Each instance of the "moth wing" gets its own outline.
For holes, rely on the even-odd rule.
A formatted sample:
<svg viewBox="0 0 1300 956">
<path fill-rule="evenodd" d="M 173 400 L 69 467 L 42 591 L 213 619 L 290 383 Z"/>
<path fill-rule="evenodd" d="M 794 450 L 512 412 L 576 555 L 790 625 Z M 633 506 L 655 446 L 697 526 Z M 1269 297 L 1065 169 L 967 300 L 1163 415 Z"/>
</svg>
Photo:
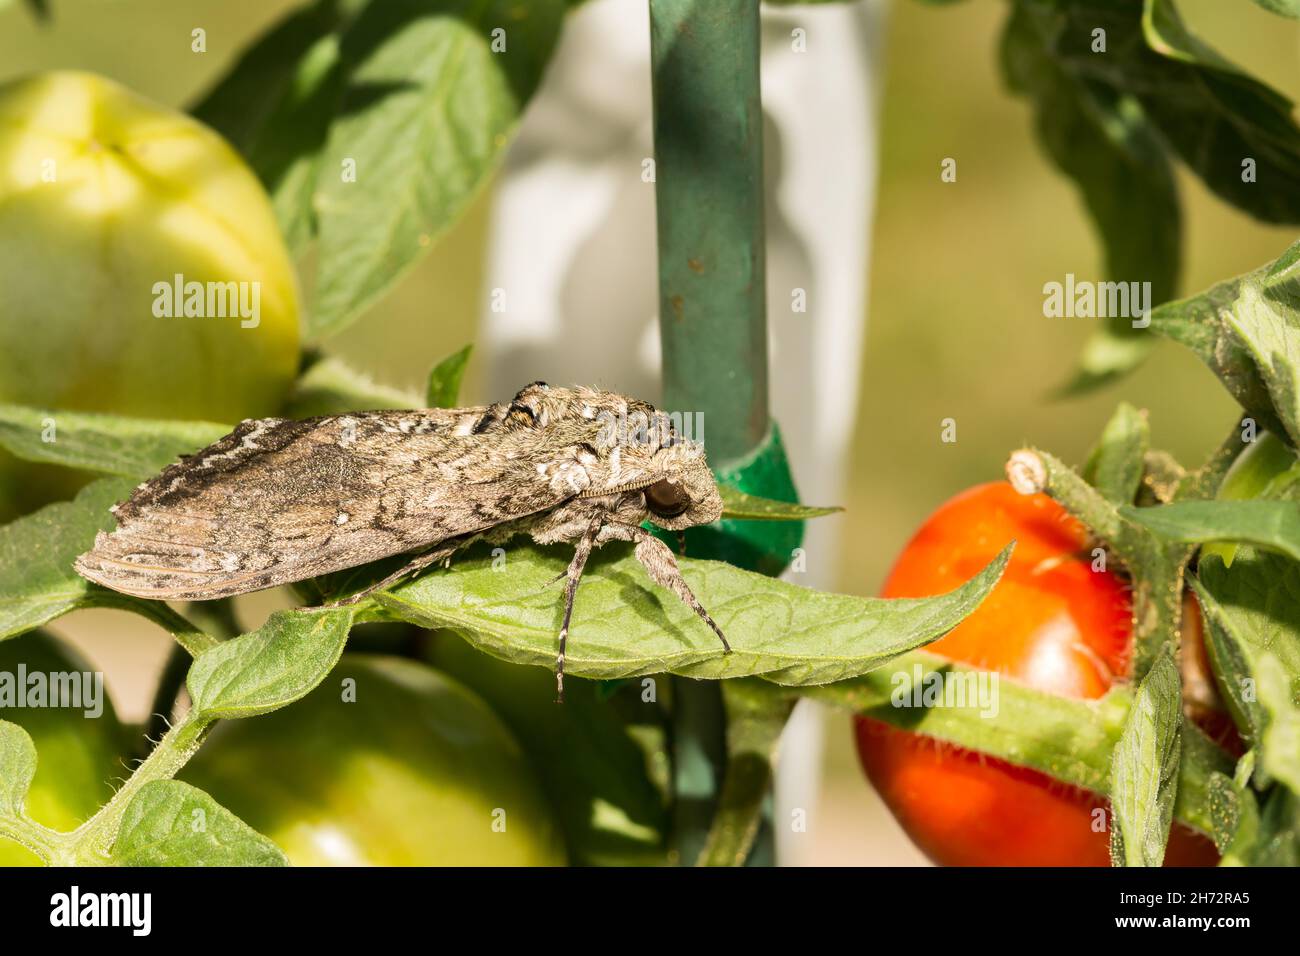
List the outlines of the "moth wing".
<svg viewBox="0 0 1300 956">
<path fill-rule="evenodd" d="M 486 409 L 373 412 L 302 420 L 266 419 L 245 422 L 229 435 L 138 487 L 128 500 L 115 507 L 117 529 L 97 535 L 93 548 L 76 560 L 76 570 L 87 579 L 123 593 L 155 599 L 204 601 L 293 582 L 429 546 L 451 537 L 474 533 L 557 505 L 567 496 L 537 479 L 526 456 L 485 456 L 471 431 Z"/>
</svg>

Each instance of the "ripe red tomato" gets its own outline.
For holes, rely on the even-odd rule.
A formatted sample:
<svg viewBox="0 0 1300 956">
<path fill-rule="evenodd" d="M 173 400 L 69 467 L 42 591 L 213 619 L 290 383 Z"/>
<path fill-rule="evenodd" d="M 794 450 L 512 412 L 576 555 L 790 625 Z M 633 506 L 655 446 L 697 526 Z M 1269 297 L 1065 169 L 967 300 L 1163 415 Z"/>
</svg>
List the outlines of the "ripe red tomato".
<svg viewBox="0 0 1300 956">
<path fill-rule="evenodd" d="M 952 660 L 994 671 L 1039 690 L 1080 698 L 1097 698 L 1131 670 L 1131 603 L 1124 580 L 1110 571 L 1094 572 L 1084 528 L 1046 495 L 1022 496 L 1000 481 L 971 488 L 942 505 L 921 527 L 893 567 L 882 592 L 885 597 L 921 597 L 947 592 L 975 574 L 1012 538 L 1018 543 L 1001 582 L 972 615 L 927 649 Z M 1047 775 L 862 717 L 856 719 L 857 746 L 866 773 L 906 832 L 933 861 L 942 865 L 1003 866 L 1108 866 L 1108 833 L 1094 830 L 1095 808 L 1108 806 L 1104 797 L 1058 782 Z M 1175 823 L 1165 865 L 1213 865 L 1218 858 L 1210 839 Z M 1200 627 L 1188 627 L 1190 644 Z"/>
</svg>

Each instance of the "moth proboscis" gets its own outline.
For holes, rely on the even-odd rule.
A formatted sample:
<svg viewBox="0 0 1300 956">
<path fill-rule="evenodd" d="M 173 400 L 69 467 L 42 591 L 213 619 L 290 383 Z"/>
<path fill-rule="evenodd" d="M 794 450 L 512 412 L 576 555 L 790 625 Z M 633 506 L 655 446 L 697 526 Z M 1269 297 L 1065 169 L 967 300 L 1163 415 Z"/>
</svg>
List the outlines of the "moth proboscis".
<svg viewBox="0 0 1300 956">
<path fill-rule="evenodd" d="M 559 388 L 535 381 L 506 403 L 455 409 L 369 411 L 296 420 L 274 418 L 244 421 L 228 436 L 164 469 L 114 508 L 117 529 L 97 534 L 93 548 L 75 560 L 76 571 L 93 582 L 127 594 L 159 600 L 211 600 L 290 583 L 401 554 L 414 555 L 404 568 L 339 603 L 350 603 L 449 557 L 477 540 L 499 543 L 524 532 L 541 544 L 573 542 L 556 663 L 557 693 L 562 700 L 565 651 L 578 584 L 592 550 L 611 541 L 629 541 L 652 581 L 672 591 L 711 627 L 729 653 L 726 638 L 684 581 L 671 550 L 641 525 L 647 519 L 663 529 L 679 531 L 719 519 L 723 504 L 700 444 L 678 434 L 670 417 L 647 403 L 591 387 Z"/>
</svg>

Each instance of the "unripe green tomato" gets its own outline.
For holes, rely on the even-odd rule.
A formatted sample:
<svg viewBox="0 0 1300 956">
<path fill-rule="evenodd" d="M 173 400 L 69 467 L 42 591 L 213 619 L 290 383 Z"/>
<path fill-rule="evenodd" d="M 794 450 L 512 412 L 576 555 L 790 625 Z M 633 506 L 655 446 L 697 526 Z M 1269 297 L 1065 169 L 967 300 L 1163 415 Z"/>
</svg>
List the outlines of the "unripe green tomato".
<svg viewBox="0 0 1300 956">
<path fill-rule="evenodd" d="M 299 294 L 294 270 L 264 189 L 240 157 L 216 132 L 189 117 L 144 100 L 113 81 L 88 73 L 55 71 L 21 78 L 0 86 L 0 401 L 50 408 L 229 422 L 276 412 L 296 372 L 299 349 Z M 201 297 L 174 299 L 178 275 L 184 289 L 202 291 Z"/>
<path fill-rule="evenodd" d="M 0 719 L 20 725 L 32 738 L 37 751 L 37 771 L 25 800 L 25 813 L 37 822 L 60 831 L 71 831 L 95 813 L 112 795 L 114 782 L 123 779 L 128 772 L 123 761 L 123 731 L 106 692 L 103 688 L 99 716 L 87 716 L 89 697 L 76 707 L 30 707 L 0 706 Z M 27 674 L 93 673 L 93 668 L 70 647 L 49 634 L 34 632 L 0 643 L 0 675 L 11 675 L 8 679 L 16 682 L 21 664 Z M 0 866 L 40 865 L 37 857 L 20 845 L 0 837 Z"/>
<path fill-rule="evenodd" d="M 181 775 L 280 845 L 294 865 L 559 865 L 566 861 L 553 815 L 516 740 L 483 701 L 461 685 L 421 663 L 391 656 L 347 654 L 323 684 L 301 701 L 266 716 L 222 722 Z"/>
<path fill-rule="evenodd" d="M 667 786 L 666 744 L 652 704 L 633 705 L 645 714 L 633 731 L 627 710 L 595 681 L 566 677 L 564 705 L 556 705 L 556 680 L 550 668 L 516 665 L 489 656 L 447 630 L 432 635 L 423 655 L 433 665 L 482 696 L 522 742 L 558 815 L 572 861 L 578 865 L 663 865 L 667 862 L 669 818 L 662 794 L 650 775 L 651 768 L 663 774 L 658 783 Z M 623 692 L 639 699 L 643 687 L 639 683 Z"/>
</svg>

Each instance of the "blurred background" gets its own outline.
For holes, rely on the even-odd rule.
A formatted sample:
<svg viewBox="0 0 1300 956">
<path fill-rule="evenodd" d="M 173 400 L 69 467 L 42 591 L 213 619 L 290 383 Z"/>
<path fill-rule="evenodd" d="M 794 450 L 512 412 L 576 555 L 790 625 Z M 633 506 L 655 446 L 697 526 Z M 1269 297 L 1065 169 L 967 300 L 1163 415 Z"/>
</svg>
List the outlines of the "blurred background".
<svg viewBox="0 0 1300 956">
<path fill-rule="evenodd" d="M 1113 406 L 1122 398 L 1149 409 L 1154 442 L 1189 464 L 1207 454 L 1234 420 L 1235 407 L 1211 374 L 1187 351 L 1164 342 L 1138 373 L 1083 400 L 1052 401 L 1049 394 L 1068 377 L 1091 320 L 1043 318 L 1042 286 L 1071 272 L 1080 278 L 1102 279 L 1099 246 L 1071 185 L 1052 170 L 1034 142 L 1027 107 L 1003 89 L 995 57 L 1005 6 L 991 0 L 932 6 L 912 0 L 874 3 L 870 40 L 854 79 L 874 88 L 845 95 L 845 127 L 871 126 L 877 108 L 875 190 L 849 191 L 875 221 L 860 256 L 863 342 L 859 388 L 838 398 L 835 412 L 853 423 L 839 518 L 834 553 L 818 583 L 849 593 L 874 594 L 912 529 L 939 503 L 970 484 L 999 478 L 1007 452 L 1028 441 L 1080 464 Z M 0 11 L 0 82 L 37 69 L 72 68 L 101 72 L 162 103 L 183 109 L 225 70 L 239 49 L 296 4 L 287 0 L 91 0 L 56 3 L 51 24 L 40 28 L 18 7 Z M 324 346 L 386 384 L 419 389 L 432 362 L 479 336 L 492 234 L 494 192 L 490 189 L 414 271 L 364 318 Z M 856 766 L 847 717 L 828 716 L 821 786 L 798 862 L 833 864 L 924 863 L 873 796 Z M 1262 264 L 1278 255 L 1295 237 L 1286 230 L 1263 226 L 1227 208 L 1180 170 L 1185 226 L 1184 295 Z M 1297 26 L 1245 2 L 1182 0 L 1180 7 L 1191 28 L 1264 81 L 1293 98 L 1300 94 Z M 55 627 L 105 668 L 115 703 L 127 719 L 140 719 L 169 640 L 112 611 L 74 614 Z M 497 398 L 492 367 L 481 355 L 471 365 L 463 396 L 468 403 Z M 782 300 L 770 295 L 772 323 L 797 322 Z M 190 31 L 200 25 L 208 32 L 208 53 L 190 52 Z M 959 163 L 956 183 L 940 181 L 940 162 L 950 156 Z M 822 70 L 814 33 L 800 69 Z M 958 441 L 940 442 L 941 421 L 957 420 Z M 795 460 L 795 479 L 817 472 L 819 462 Z M 783 24 L 800 21 L 800 8 L 773 10 Z M 840 147 L 833 138 L 817 145 L 830 160 Z M 807 421 L 782 421 L 787 433 L 811 427 Z M 645 30 L 644 11 L 625 28 Z M 654 250 L 649 236 L 634 254 Z M 254 603 L 245 614 L 267 613 Z M 783 376 L 778 356 L 772 378 Z"/>
</svg>

